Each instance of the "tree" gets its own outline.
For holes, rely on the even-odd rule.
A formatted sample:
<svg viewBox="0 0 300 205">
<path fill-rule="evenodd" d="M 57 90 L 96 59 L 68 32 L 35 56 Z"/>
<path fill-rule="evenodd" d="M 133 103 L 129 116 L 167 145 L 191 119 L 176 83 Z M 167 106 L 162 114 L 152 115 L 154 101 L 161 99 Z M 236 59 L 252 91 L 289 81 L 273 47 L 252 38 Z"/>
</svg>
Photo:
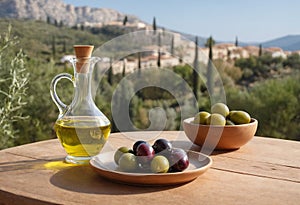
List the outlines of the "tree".
<svg viewBox="0 0 300 205">
<path fill-rule="evenodd" d="M 110 66 L 108 72 L 108 83 L 111 85 L 113 85 L 113 71 L 112 58 L 110 58 Z"/>
<path fill-rule="evenodd" d="M 287 56 L 287 59 L 283 61 L 283 66 L 287 66 L 293 69 L 296 69 L 300 70 L 300 55 L 296 53 L 294 53 L 292 54 Z"/>
<path fill-rule="evenodd" d="M 161 66 L 161 54 L 160 49 L 159 47 L 158 52 L 157 65 L 159 69 Z"/>
<path fill-rule="evenodd" d="M 235 46 L 238 47 L 238 37 L 236 36 L 235 42 Z"/>
<path fill-rule="evenodd" d="M 259 44 L 259 51 L 258 56 L 262 56 L 262 44 Z"/>
<path fill-rule="evenodd" d="M 300 128 L 300 107 L 299 103 L 300 97 L 299 95 L 300 91 L 300 83 L 299 85 L 300 76 L 295 75 L 281 78 L 264 80 L 263 82 L 259 82 L 253 85 L 250 90 L 245 91 L 237 90 L 236 91 L 230 90 L 226 90 L 227 99 L 227 103 L 231 108 L 236 110 L 240 109 L 244 109 L 259 121 L 259 127 L 257 131 L 257 135 L 262 136 L 270 136 L 280 138 L 295 140 L 300 140 L 299 130 Z"/>
<path fill-rule="evenodd" d="M 204 46 L 209 48 L 210 46 L 214 46 L 215 45 L 215 41 L 212 37 L 211 35 L 207 40 L 205 44 L 206 45 Z"/>
<path fill-rule="evenodd" d="M 123 26 L 127 26 L 126 25 L 128 21 L 128 19 L 127 15 L 126 15 L 123 20 Z"/>
<path fill-rule="evenodd" d="M 159 33 L 158 36 L 158 54 L 157 65 L 160 69 L 161 65 L 161 50 L 160 52 L 161 48 L 161 33 Z"/>
<path fill-rule="evenodd" d="M 174 56 L 174 35 L 172 35 L 171 43 L 171 47 L 170 51 L 172 56 Z"/>
<path fill-rule="evenodd" d="M 194 67 L 193 70 L 193 92 L 196 99 L 198 102 L 198 98 L 199 82 L 199 73 L 198 75 L 199 70 L 198 47 L 198 38 L 196 35 L 195 42 L 195 55 L 193 67 Z"/>
<path fill-rule="evenodd" d="M 154 16 L 153 20 L 153 24 L 152 25 L 154 32 L 155 34 L 157 29 L 156 22 L 156 18 Z"/>
<path fill-rule="evenodd" d="M 141 74 L 141 56 L 139 51 L 138 53 L 138 75 L 140 78 Z"/>
<path fill-rule="evenodd" d="M 122 77 L 125 77 L 126 71 L 126 67 L 127 61 L 125 57 L 123 60 L 123 64 Z"/>
<path fill-rule="evenodd" d="M 215 42 L 212 37 L 213 36 L 209 37 L 206 44 L 209 48 L 209 56 L 207 70 L 207 88 L 209 92 L 210 95 L 214 94 L 213 93 L 213 66 L 212 62 L 213 58 L 213 52 L 212 48 L 215 43 Z"/>
</svg>

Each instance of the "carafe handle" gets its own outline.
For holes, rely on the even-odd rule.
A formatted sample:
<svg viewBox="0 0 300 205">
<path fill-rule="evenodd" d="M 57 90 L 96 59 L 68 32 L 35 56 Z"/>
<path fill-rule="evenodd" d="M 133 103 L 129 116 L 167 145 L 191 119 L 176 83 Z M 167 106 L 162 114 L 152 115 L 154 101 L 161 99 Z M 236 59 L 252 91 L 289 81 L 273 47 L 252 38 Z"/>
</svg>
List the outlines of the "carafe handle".
<svg viewBox="0 0 300 205">
<path fill-rule="evenodd" d="M 67 73 L 63 73 L 56 75 L 52 80 L 50 86 L 50 92 L 52 99 L 57 106 L 59 110 L 60 115 L 62 115 L 64 111 L 67 107 L 60 99 L 57 94 L 56 90 L 56 86 L 59 80 L 63 79 L 67 79 L 71 81 L 74 85 L 73 78 L 73 76 L 71 74 Z"/>
</svg>

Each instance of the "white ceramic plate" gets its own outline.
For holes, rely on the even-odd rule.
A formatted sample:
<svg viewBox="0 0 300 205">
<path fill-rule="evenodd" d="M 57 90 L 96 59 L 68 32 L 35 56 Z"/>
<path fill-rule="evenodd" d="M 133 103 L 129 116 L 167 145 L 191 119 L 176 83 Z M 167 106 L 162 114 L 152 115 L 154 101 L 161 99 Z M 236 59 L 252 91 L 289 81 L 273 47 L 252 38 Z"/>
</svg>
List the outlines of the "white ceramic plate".
<svg viewBox="0 0 300 205">
<path fill-rule="evenodd" d="M 98 173 L 103 177 L 115 181 L 122 183 L 138 185 L 147 185 L 151 186 L 168 185 L 172 185 L 185 183 L 191 181 L 195 179 L 206 171 L 212 164 L 212 160 L 210 157 L 200 153 L 192 151 L 187 152 L 189 159 L 189 167 L 185 170 L 183 172 L 167 173 L 156 174 L 152 173 L 137 173 L 123 172 L 118 170 L 118 166 L 114 161 L 114 152 L 110 152 L 102 153 L 94 157 L 90 160 L 90 164 L 94 169 Z"/>
</svg>

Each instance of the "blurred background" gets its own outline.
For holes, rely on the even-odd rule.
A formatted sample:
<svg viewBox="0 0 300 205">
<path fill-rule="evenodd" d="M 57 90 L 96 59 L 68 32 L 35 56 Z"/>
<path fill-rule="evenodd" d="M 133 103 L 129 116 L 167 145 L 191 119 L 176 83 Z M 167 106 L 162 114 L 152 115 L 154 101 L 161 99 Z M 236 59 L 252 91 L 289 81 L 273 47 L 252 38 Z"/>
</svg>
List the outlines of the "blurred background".
<svg viewBox="0 0 300 205">
<path fill-rule="evenodd" d="M 205 74 L 213 64 L 221 77 L 226 94 L 226 102 L 229 108 L 244 110 L 260 122 L 256 135 L 293 140 L 300 140 L 300 83 L 300 32 L 296 22 L 300 15 L 295 9 L 300 7 L 299 2 L 291 0 L 283 1 L 250 1 L 246 3 L 238 1 L 198 1 L 188 0 L 183 2 L 175 1 L 155 1 L 143 2 L 134 0 L 118 1 L 98 1 L 88 0 L 84 1 L 56 0 L 1 0 L 0 5 L 0 149 L 56 137 L 53 128 L 58 115 L 58 110 L 50 98 L 49 89 L 50 82 L 56 74 L 64 72 L 73 73 L 73 69 L 66 59 L 73 55 L 73 44 L 93 44 L 96 48 L 117 37 L 136 31 L 149 32 L 149 39 L 153 39 L 153 31 L 156 40 L 142 52 L 133 53 L 120 59 L 108 54 L 105 59 L 109 68 L 100 82 L 95 101 L 100 110 L 113 121 L 111 107 L 112 96 L 119 82 L 128 75 L 137 72 L 146 73 L 153 69 L 168 69 L 178 75 L 187 82 L 196 98 L 197 105 L 188 100 L 188 94 L 183 93 L 180 99 L 175 99 L 171 92 L 157 87 L 149 87 L 139 90 L 132 99 L 126 91 L 135 90 L 135 84 L 128 82 L 122 93 L 121 97 L 130 101 L 130 115 L 133 125 L 140 130 L 150 127 L 149 110 L 158 107 L 164 109 L 167 119 L 165 130 L 181 130 L 181 122 L 185 116 L 181 116 L 181 110 L 203 110 L 210 111 L 211 104 L 208 92 L 214 85 L 209 85 L 194 71 L 195 67 Z M 58 86 L 59 96 L 68 104 L 72 101 L 73 87 L 69 81 L 61 81 Z M 175 85 L 179 84 L 176 79 L 169 79 L 163 75 L 157 75 L 158 82 L 168 80 Z M 160 116 L 160 112 L 151 112 L 153 118 Z M 114 126 L 112 132 L 119 132 L 118 128 Z M 127 46 L 120 44 L 120 50 Z"/>
</svg>

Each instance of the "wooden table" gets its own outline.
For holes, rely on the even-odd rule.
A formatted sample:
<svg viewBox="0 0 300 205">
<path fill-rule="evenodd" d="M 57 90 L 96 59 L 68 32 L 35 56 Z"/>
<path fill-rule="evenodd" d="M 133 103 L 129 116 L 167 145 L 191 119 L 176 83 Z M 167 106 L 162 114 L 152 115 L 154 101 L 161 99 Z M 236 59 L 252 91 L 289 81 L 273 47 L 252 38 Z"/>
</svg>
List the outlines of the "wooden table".
<svg viewBox="0 0 300 205">
<path fill-rule="evenodd" d="M 300 142 L 258 137 L 255 137 L 247 144 L 238 150 L 227 152 L 216 152 L 212 154 L 213 164 L 209 170 L 195 180 L 182 185 L 161 187 L 145 187 L 120 184 L 102 178 L 89 166 L 74 166 L 63 163 L 65 153 L 57 139 L 49 140 L 12 148 L 0 151 L 0 204 L 81 204 L 141 204 L 145 205 L 150 204 L 238 204 L 300 204 Z M 171 140 L 176 140 L 175 146 L 199 151 L 200 147 L 190 144 L 183 132 L 170 131 L 161 133 L 159 137 L 167 138 Z M 103 151 L 123 145 L 131 145 L 132 141 L 120 134 L 111 135 Z M 140 136 L 145 136 L 150 133 L 140 133 Z"/>
</svg>

